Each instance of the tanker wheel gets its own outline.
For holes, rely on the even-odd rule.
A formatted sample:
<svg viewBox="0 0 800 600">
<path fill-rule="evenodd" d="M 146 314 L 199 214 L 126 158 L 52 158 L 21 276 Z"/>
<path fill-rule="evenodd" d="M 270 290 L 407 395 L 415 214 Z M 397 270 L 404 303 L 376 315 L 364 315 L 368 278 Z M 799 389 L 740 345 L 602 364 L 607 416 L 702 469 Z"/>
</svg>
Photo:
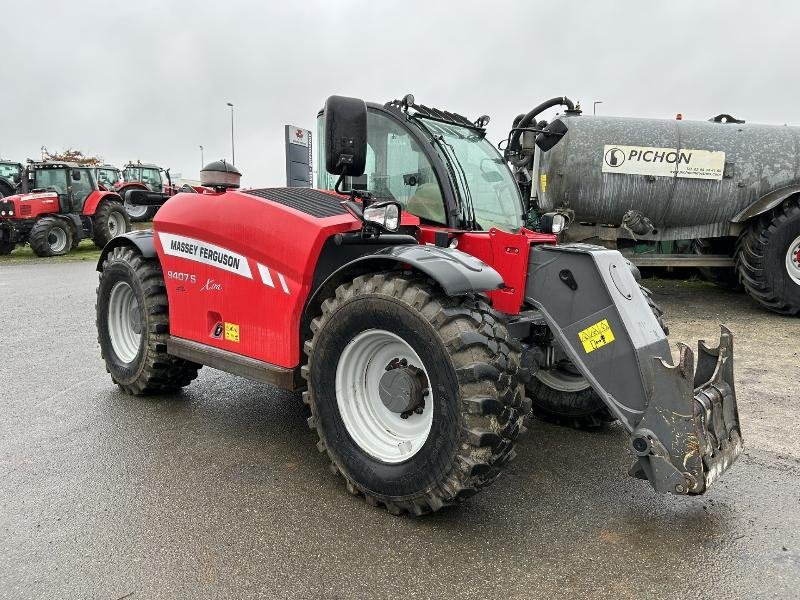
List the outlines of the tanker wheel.
<svg viewBox="0 0 800 600">
<path fill-rule="evenodd" d="M 111 250 L 104 260 L 97 289 L 96 322 L 101 353 L 113 381 L 129 394 L 142 395 L 175 391 L 189 384 L 197 375 L 200 365 L 167 354 L 166 346 L 169 330 L 169 312 L 166 288 L 160 264 L 154 259 L 146 259 L 136 250 L 126 245 Z"/>
<path fill-rule="evenodd" d="M 769 213 L 755 220 L 741 235 L 737 243 L 736 260 L 737 269 L 742 282 L 748 294 L 767 309 L 781 314 L 792 315 L 800 315 L 800 198 L 794 197 Z"/>
<path fill-rule="evenodd" d="M 72 229 L 66 221 L 52 216 L 46 216 L 39 219 L 32 227 L 29 238 L 29 243 L 34 253 L 40 257 L 58 256 L 67 254 L 71 250 L 73 235 Z"/>
<path fill-rule="evenodd" d="M 562 358 L 550 369 L 539 369 L 526 385 L 526 391 L 532 403 L 532 414 L 540 419 L 563 426 L 579 429 L 598 429 L 615 420 L 605 404 L 569 359 Z M 663 332 L 668 335 L 669 331 L 663 319 L 664 312 L 652 297 L 651 291 L 643 286 L 639 286 Z"/>
<path fill-rule="evenodd" d="M 697 270 L 703 279 L 710 282 L 723 289 L 735 291 L 742 287 L 735 267 L 697 267 Z M 735 238 L 712 238 L 708 239 L 696 239 L 692 241 L 692 251 L 698 255 L 704 255 L 713 254 L 733 256 L 735 251 Z"/>
<path fill-rule="evenodd" d="M 474 297 L 449 297 L 422 278 L 390 272 L 360 276 L 338 287 L 334 296 L 323 301 L 321 315 L 311 322 L 312 338 L 304 344 L 309 363 L 301 370 L 309 385 L 303 399 L 311 408 L 310 427 L 318 433 L 318 450 L 327 454 L 333 472 L 342 476 L 350 493 L 364 496 L 369 505 L 383 505 L 390 513 L 422 515 L 462 501 L 495 480 L 515 454 L 513 447 L 528 409 L 518 377 L 520 355 L 501 318 L 484 302 Z"/>
<path fill-rule="evenodd" d="M 103 248 L 110 240 L 131 230 L 130 220 L 123 206 L 120 202 L 113 200 L 104 200 L 97 209 L 93 218 L 93 240 L 96 246 Z"/>
</svg>

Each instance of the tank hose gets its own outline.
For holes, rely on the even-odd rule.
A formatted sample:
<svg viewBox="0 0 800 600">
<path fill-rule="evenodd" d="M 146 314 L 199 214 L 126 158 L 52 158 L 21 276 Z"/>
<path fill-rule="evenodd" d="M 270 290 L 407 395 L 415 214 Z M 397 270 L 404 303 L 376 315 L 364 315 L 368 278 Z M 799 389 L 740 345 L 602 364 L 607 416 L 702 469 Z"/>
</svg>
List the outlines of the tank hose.
<svg viewBox="0 0 800 600">
<path fill-rule="evenodd" d="M 532 121 L 542 112 L 555 106 L 566 106 L 567 110 L 574 111 L 574 103 L 566 97 L 554 97 L 540 104 L 523 116 L 519 116 L 514 119 L 513 128 L 522 128 L 529 127 Z M 531 157 L 525 157 L 518 159 L 511 158 L 511 152 L 517 152 L 520 148 L 520 138 L 523 132 L 518 129 L 512 133 L 509 143 L 505 150 L 505 159 L 517 168 L 524 167 Z"/>
</svg>

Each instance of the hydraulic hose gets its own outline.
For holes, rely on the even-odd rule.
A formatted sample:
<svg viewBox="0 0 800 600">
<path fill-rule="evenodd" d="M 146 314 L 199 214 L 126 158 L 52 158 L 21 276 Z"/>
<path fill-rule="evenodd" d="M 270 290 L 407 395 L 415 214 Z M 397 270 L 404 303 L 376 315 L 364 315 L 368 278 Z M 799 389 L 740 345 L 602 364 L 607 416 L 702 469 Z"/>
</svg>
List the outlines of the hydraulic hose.
<svg viewBox="0 0 800 600">
<path fill-rule="evenodd" d="M 522 128 L 529 127 L 532 121 L 541 113 L 546 110 L 555 106 L 566 106 L 569 111 L 574 110 L 574 103 L 566 97 L 555 97 L 541 103 L 523 116 L 519 116 L 514 119 L 513 128 Z M 528 161 L 530 157 L 525 157 L 518 159 L 514 159 L 510 158 L 510 153 L 519 149 L 519 142 L 522 132 L 518 129 L 512 133 L 509 143 L 506 148 L 506 159 L 516 167 L 523 167 Z"/>
</svg>

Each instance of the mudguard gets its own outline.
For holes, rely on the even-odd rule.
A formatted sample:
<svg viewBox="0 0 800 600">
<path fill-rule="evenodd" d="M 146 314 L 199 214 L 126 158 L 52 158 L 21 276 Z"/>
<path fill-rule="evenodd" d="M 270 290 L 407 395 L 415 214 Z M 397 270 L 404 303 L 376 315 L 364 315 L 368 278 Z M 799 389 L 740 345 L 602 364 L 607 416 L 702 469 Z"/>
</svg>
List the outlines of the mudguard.
<svg viewBox="0 0 800 600">
<path fill-rule="evenodd" d="M 681 494 L 701 494 L 734 462 L 743 449 L 733 378 L 733 345 L 731 332 L 723 327 L 719 345 L 713 349 L 699 342 L 699 364 L 695 373 L 693 352 L 681 344 L 678 364 L 674 365 L 668 341 L 652 312 L 623 256 L 617 251 L 584 244 L 569 244 L 555 247 L 541 246 L 530 252 L 526 299 L 541 309 L 556 340 L 612 412 L 629 431 L 631 448 L 637 457 L 630 474 L 648 480 L 657 491 Z"/>
<path fill-rule="evenodd" d="M 399 264 L 421 272 L 437 282 L 448 295 L 461 295 L 496 290 L 504 285 L 503 279 L 495 269 L 473 256 L 452 248 L 444 248 L 431 245 L 412 244 L 391 246 L 359 257 L 346 263 L 334 271 L 315 289 L 306 302 L 306 307 L 312 306 L 322 290 L 326 290 L 338 282 L 348 278 L 348 274 L 361 272 L 368 266 L 376 268 L 392 268 Z"/>
<path fill-rule="evenodd" d="M 762 196 L 756 201 L 740 212 L 731 219 L 731 223 L 741 223 L 766 212 L 777 206 L 783 202 L 789 197 L 800 193 L 800 184 L 796 184 L 774 190 Z"/>
<path fill-rule="evenodd" d="M 101 252 L 96 268 L 98 272 L 102 271 L 102 266 L 107 256 L 114 248 L 124 246 L 130 246 L 138 249 L 144 258 L 152 258 L 157 256 L 154 240 L 154 233 L 152 229 L 131 231 L 115 237 L 104 246 Z"/>
</svg>

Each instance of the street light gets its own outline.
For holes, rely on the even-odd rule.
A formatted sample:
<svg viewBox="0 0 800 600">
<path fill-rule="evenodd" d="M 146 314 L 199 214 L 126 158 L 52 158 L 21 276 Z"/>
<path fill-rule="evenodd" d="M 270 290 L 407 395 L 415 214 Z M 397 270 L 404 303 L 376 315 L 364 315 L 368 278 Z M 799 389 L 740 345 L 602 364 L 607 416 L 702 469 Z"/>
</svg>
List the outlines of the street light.
<svg viewBox="0 0 800 600">
<path fill-rule="evenodd" d="M 199 145 L 199 147 L 201 155 L 201 171 L 204 166 L 205 166 L 204 159 L 204 149 L 203 145 Z"/>
<path fill-rule="evenodd" d="M 232 164 L 235 164 L 235 157 L 234 134 L 234 122 L 233 111 L 234 105 L 228 101 L 227 106 L 229 106 L 231 110 L 231 136 L 232 158 Z"/>
<path fill-rule="evenodd" d="M 597 101 L 593 102 L 593 115 L 596 115 L 596 106 L 599 104 L 603 103 L 603 101 Z"/>
</svg>

